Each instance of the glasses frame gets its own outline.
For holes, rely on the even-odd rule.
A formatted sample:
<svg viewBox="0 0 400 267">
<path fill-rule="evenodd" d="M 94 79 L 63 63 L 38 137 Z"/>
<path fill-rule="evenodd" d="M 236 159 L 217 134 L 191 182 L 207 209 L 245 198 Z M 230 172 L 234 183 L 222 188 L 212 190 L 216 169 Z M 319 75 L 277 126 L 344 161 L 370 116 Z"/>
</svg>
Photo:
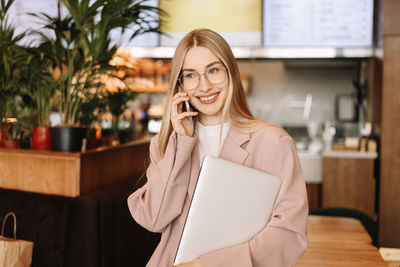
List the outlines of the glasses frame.
<svg viewBox="0 0 400 267">
<path fill-rule="evenodd" d="M 204 76 L 205 80 L 209 83 L 213 85 L 217 85 L 221 84 L 225 81 L 228 76 L 227 73 L 227 69 L 224 65 L 223 63 L 215 63 L 215 64 L 209 67 L 205 68 L 205 69 L 201 75 L 198 71 L 193 71 L 198 77 L 198 81 L 197 86 L 191 89 L 185 89 L 182 82 L 182 77 L 183 73 L 181 72 L 178 77 L 178 82 L 181 87 L 185 90 L 188 91 L 192 91 L 198 88 L 198 87 L 200 83 L 201 76 Z M 221 70 L 225 71 L 226 74 L 224 79 L 222 82 L 216 83 L 211 82 L 208 78 L 206 74 L 206 71 L 211 68 L 215 67 L 215 65 L 221 65 Z"/>
</svg>

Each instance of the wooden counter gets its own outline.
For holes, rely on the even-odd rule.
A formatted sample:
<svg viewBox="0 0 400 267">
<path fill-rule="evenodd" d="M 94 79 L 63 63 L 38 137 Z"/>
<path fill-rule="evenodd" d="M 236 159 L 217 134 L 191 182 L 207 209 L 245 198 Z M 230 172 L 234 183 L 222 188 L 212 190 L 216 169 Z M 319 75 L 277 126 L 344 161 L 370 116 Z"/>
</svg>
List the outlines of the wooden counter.
<svg viewBox="0 0 400 267">
<path fill-rule="evenodd" d="M 309 216 L 307 228 L 308 234 L 309 245 L 304 255 L 296 265 L 296 267 L 305 266 L 381 266 L 387 266 L 376 248 L 371 243 L 372 240 L 360 222 L 356 219 L 340 217 L 314 216 Z"/>
<path fill-rule="evenodd" d="M 81 194 L 90 192 L 102 187 L 123 179 L 142 173 L 145 169 L 148 156 L 148 151 L 149 141 L 145 140 L 140 140 L 113 147 L 107 147 L 80 153 L 57 152 L 51 151 L 39 151 L 20 149 L 10 149 L 0 148 L 0 188 L 1 188 L 71 197 L 75 197 Z"/>
</svg>

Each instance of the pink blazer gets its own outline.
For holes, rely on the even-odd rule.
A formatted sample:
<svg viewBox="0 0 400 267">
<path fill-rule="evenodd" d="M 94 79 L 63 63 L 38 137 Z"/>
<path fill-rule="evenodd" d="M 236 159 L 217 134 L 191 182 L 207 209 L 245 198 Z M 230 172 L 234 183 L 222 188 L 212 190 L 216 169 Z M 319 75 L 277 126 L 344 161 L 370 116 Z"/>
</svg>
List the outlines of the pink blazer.
<svg viewBox="0 0 400 267">
<path fill-rule="evenodd" d="M 222 158 L 277 175 L 282 178 L 282 185 L 273 212 L 272 218 L 265 228 L 249 241 L 245 243 L 223 249 L 200 257 L 200 266 L 207 267 L 236 266 L 240 267 L 291 266 L 295 264 L 303 254 L 308 244 L 306 233 L 306 228 L 308 211 L 306 189 L 303 175 L 292 138 L 283 130 L 275 125 L 269 125 L 250 134 L 241 133 L 239 129 L 231 125 L 220 154 Z M 147 265 L 151 267 L 168 267 L 172 266 L 193 193 L 200 168 L 199 153 L 196 137 L 180 136 L 173 132 L 170 137 L 166 150 L 165 157 L 158 162 L 155 157 L 156 153 L 157 135 L 151 140 L 150 149 L 151 162 L 147 172 L 148 182 L 128 197 L 128 202 L 129 209 L 135 221 L 151 232 L 162 232 L 161 240 Z"/>
</svg>

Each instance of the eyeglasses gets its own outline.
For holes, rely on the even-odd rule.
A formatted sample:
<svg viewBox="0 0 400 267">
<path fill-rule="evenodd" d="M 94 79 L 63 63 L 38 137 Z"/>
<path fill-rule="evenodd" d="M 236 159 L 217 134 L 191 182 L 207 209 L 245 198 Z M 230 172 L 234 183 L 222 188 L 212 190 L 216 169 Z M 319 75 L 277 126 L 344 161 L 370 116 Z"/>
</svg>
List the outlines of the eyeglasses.
<svg viewBox="0 0 400 267">
<path fill-rule="evenodd" d="M 181 75 L 179 76 L 179 80 L 178 80 L 183 89 L 188 91 L 196 89 L 198 87 L 201 75 L 204 75 L 207 81 L 215 86 L 224 82 L 227 76 L 226 69 L 223 64 L 218 64 L 218 63 L 214 65 L 205 69 L 205 72 L 202 74 L 200 74 L 196 71 L 186 70 L 182 71 Z"/>
</svg>

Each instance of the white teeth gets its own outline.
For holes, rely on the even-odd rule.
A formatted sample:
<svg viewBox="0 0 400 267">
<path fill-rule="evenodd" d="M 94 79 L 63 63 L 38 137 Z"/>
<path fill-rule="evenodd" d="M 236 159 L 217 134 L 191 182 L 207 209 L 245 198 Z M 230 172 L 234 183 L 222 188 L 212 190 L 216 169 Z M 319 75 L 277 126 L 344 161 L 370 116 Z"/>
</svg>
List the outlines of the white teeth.
<svg viewBox="0 0 400 267">
<path fill-rule="evenodd" d="M 200 100 L 204 101 L 208 101 L 211 100 L 217 96 L 219 94 L 216 94 L 211 96 L 205 97 L 200 97 Z"/>
</svg>

